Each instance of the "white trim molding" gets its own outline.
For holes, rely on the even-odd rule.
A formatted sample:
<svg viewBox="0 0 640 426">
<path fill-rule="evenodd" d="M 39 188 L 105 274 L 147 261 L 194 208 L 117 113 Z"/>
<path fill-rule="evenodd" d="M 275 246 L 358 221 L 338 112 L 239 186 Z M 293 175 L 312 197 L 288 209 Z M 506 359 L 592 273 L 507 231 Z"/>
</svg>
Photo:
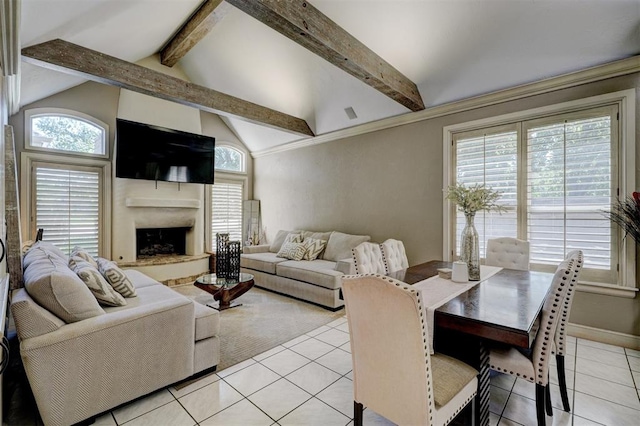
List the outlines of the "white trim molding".
<svg viewBox="0 0 640 426">
<path fill-rule="evenodd" d="M 420 111 L 401 115 L 367 123 L 361 125 L 291 142 L 268 149 L 252 152 L 252 157 L 256 158 L 359 135 L 461 112 L 542 94 L 619 76 L 625 75 L 640 71 L 640 56 L 635 56 L 625 59 L 550 78 L 505 89 L 433 107 Z"/>
<path fill-rule="evenodd" d="M 598 342 L 632 349 L 636 350 L 640 350 L 640 336 L 628 334 L 602 329 L 587 326 L 573 323 L 569 323 L 567 329 L 567 334 L 574 337 L 581 338 Z"/>
</svg>

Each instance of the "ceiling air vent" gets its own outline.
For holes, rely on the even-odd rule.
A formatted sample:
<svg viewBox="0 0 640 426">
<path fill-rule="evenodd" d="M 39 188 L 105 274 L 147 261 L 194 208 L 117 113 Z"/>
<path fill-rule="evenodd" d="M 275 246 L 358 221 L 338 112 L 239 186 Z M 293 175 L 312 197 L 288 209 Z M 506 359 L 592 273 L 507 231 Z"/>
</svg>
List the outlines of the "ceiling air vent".
<svg viewBox="0 0 640 426">
<path fill-rule="evenodd" d="M 348 117 L 348 118 L 352 120 L 357 118 L 357 115 L 352 107 L 348 107 L 344 109 L 344 110 Z"/>
</svg>

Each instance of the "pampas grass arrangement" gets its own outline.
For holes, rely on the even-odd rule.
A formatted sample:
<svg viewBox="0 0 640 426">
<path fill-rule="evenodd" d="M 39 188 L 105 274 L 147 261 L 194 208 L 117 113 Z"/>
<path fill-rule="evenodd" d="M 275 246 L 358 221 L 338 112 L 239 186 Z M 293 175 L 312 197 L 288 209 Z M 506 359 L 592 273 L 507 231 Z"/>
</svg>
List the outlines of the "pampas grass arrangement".
<svg viewBox="0 0 640 426">
<path fill-rule="evenodd" d="M 640 244 L 640 192 L 633 192 L 633 194 L 622 200 L 618 200 L 612 207 L 611 211 L 606 211 L 605 214 L 611 221 L 619 225 L 625 232 L 625 239 L 628 235 L 638 244 Z"/>
</svg>

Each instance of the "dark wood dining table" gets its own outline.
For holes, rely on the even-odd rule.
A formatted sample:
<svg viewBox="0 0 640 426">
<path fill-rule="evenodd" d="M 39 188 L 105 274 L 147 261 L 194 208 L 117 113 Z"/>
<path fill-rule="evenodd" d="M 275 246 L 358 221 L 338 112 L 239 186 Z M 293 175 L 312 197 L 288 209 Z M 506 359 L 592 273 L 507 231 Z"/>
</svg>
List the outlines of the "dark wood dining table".
<svg viewBox="0 0 640 426">
<path fill-rule="evenodd" d="M 476 424 L 487 426 L 489 421 L 490 387 L 488 342 L 499 342 L 526 349 L 530 348 L 536 335 L 540 314 L 553 280 L 553 274 L 540 272 L 503 269 L 494 275 L 437 308 L 434 317 L 434 347 L 436 351 L 448 353 L 461 358 L 473 365 L 479 370 L 478 392 L 476 399 Z M 450 262 L 430 261 L 388 275 L 407 284 L 414 284 L 439 274 L 436 269 L 452 267 Z M 423 291 L 428 291 L 428 287 L 423 287 Z"/>
</svg>

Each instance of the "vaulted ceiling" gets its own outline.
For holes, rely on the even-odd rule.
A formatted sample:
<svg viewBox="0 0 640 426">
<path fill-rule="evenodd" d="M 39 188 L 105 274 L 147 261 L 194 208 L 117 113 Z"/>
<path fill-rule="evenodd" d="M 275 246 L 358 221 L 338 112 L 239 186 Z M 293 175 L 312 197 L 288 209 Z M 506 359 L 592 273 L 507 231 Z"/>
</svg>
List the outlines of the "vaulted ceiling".
<svg viewBox="0 0 640 426">
<path fill-rule="evenodd" d="M 574 71 L 639 54 L 640 50 L 640 0 L 313 0 L 311 5 L 415 83 L 426 108 Z M 405 113 L 411 110 L 234 6 L 223 1 L 216 9 L 212 29 L 176 63 L 193 83 L 305 120 L 314 134 L 318 135 Z M 25 47 L 55 39 L 61 39 L 130 62 L 135 62 L 159 52 L 205 0 L 22 0 L 21 45 Z M 22 62 L 21 104 L 25 105 L 82 83 L 86 79 Z M 279 130 L 230 116 L 225 120 L 253 153 L 304 138 L 300 134 Z M 358 118 L 351 119 L 345 111 L 352 107 Z M 281 3 L 306 3 L 301 0 L 287 0 Z M 252 2 L 232 0 L 238 4 Z"/>
</svg>

